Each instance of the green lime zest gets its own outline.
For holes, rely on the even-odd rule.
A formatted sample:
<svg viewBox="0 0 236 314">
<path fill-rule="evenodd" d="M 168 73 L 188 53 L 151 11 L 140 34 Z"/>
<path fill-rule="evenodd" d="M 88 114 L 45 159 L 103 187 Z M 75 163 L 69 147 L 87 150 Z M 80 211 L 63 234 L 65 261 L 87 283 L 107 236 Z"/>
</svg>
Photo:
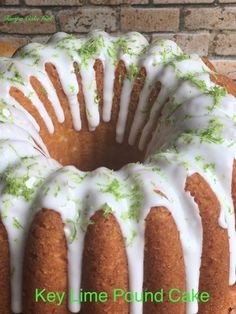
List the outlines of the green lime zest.
<svg viewBox="0 0 236 314">
<path fill-rule="evenodd" d="M 37 183 L 34 183 L 32 187 L 27 187 L 27 182 L 30 178 L 31 177 L 27 174 L 22 177 L 16 177 L 14 173 L 16 172 L 12 171 L 11 167 L 9 167 L 6 171 L 4 175 L 5 175 L 5 179 L 6 183 L 5 193 L 7 193 L 14 196 L 20 196 L 24 198 L 27 202 L 31 201 L 34 196 L 37 189 L 42 183 L 42 179 L 37 180 Z"/>
<path fill-rule="evenodd" d="M 178 77 L 182 80 L 190 81 L 194 86 L 198 88 L 203 92 L 213 97 L 214 101 L 213 100 L 213 105 L 208 107 L 209 112 L 211 112 L 215 110 L 218 106 L 222 97 L 226 95 L 227 93 L 226 89 L 224 87 L 218 86 L 207 87 L 206 82 L 197 78 L 197 75 L 199 75 L 199 73 L 195 73 L 189 72 L 182 75 L 181 73 Z"/>
<path fill-rule="evenodd" d="M 182 134 L 183 140 L 187 143 L 191 143 L 192 141 L 193 136 L 197 136 L 200 137 L 200 142 L 220 144 L 224 142 L 224 140 L 221 134 L 222 134 L 222 130 L 224 125 L 215 118 L 213 118 L 209 120 L 209 126 L 206 128 L 201 129 L 197 130 L 189 130 Z"/>
<path fill-rule="evenodd" d="M 138 234 L 135 230 L 131 230 L 131 236 L 129 237 L 124 237 L 126 245 L 127 246 L 132 246 L 133 243 L 136 238 L 137 238 Z"/>
<path fill-rule="evenodd" d="M 103 193 L 109 193 L 113 195 L 115 197 L 116 201 L 120 201 L 122 199 L 126 197 L 126 193 L 125 195 L 122 191 L 122 185 L 116 178 L 111 181 L 111 182 L 103 184 L 99 183 L 96 184 L 101 187 L 99 191 Z"/>
<path fill-rule="evenodd" d="M 90 60 L 101 51 L 101 49 L 105 47 L 104 39 L 102 35 L 98 35 L 89 39 L 78 49 L 77 48 L 77 52 L 81 60 L 81 65 L 83 66 L 87 66 L 89 61 Z"/>
<path fill-rule="evenodd" d="M 70 244 L 74 242 L 77 238 L 77 225 L 76 221 L 75 221 L 71 219 L 67 219 L 66 222 L 67 224 L 71 225 L 72 229 L 71 236 L 70 234 L 69 242 Z"/>
<path fill-rule="evenodd" d="M 13 225 L 15 228 L 24 230 L 24 228 L 17 218 L 15 217 L 13 217 Z"/>
<path fill-rule="evenodd" d="M 137 76 L 139 72 L 139 68 L 133 63 L 131 63 L 129 67 L 129 69 L 127 73 L 127 77 L 129 81 L 131 81 Z"/>
<path fill-rule="evenodd" d="M 114 213 L 113 212 L 111 207 L 106 203 L 103 205 L 103 215 L 106 219 L 109 215 L 110 214 Z"/>
<path fill-rule="evenodd" d="M 7 105 L 4 103 L 0 102 L 0 121 L 2 122 L 6 122 L 12 124 L 13 122 L 13 115 L 11 110 L 8 105 L 8 108 Z"/>
<path fill-rule="evenodd" d="M 214 163 L 205 163 L 203 166 L 203 170 L 205 171 L 209 170 L 214 171 L 216 167 L 216 164 Z"/>
</svg>

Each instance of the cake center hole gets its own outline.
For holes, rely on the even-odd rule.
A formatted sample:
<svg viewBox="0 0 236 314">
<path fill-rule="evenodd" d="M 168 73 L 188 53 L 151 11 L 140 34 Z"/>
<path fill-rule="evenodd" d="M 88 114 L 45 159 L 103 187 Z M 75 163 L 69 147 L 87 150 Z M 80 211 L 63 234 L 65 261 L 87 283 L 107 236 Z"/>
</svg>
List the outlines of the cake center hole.
<svg viewBox="0 0 236 314">
<path fill-rule="evenodd" d="M 45 143 L 51 156 L 63 165 L 73 165 L 83 171 L 90 171 L 103 166 L 113 170 L 118 170 L 123 166 L 129 163 L 136 162 L 143 162 L 145 152 L 138 149 L 137 145 L 130 146 L 126 138 L 123 143 L 120 144 L 115 141 L 115 133 L 114 126 L 111 127 L 110 123 L 102 123 L 96 130 L 91 132 L 87 131 L 83 131 L 77 132 L 72 129 L 64 129 L 63 134 L 55 134 L 51 137 L 45 137 Z"/>
</svg>

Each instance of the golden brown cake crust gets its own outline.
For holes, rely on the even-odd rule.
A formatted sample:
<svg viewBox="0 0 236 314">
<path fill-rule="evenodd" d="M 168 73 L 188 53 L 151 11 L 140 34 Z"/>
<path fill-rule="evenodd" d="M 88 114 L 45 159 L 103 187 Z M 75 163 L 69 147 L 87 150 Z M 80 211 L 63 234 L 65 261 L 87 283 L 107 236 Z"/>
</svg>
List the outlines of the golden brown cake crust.
<svg viewBox="0 0 236 314">
<path fill-rule="evenodd" d="M 144 314 L 153 314 L 157 313 L 174 314 L 185 313 L 185 303 L 170 303 L 168 296 L 168 291 L 175 287 L 176 287 L 183 291 L 185 290 L 185 276 L 183 256 L 179 234 L 172 216 L 168 209 L 163 207 L 157 207 L 151 209 L 146 219 L 145 244 L 144 275 L 144 291 L 152 291 L 154 292 L 163 289 L 165 293 L 164 303 L 144 303 Z"/>
<path fill-rule="evenodd" d="M 50 313 L 65 314 L 70 312 L 67 309 L 67 297 L 61 306 L 59 306 L 54 303 L 45 303 L 41 301 L 37 302 L 35 300 L 35 293 L 37 288 L 41 290 L 45 288 L 49 291 L 57 292 L 61 293 L 68 290 L 67 261 L 67 246 L 63 228 L 63 224 L 60 216 L 57 212 L 47 209 L 43 209 L 36 215 L 31 227 L 28 238 L 25 250 L 24 268 L 23 275 L 23 314 L 30 314 L 34 313 L 41 314 Z"/>
<path fill-rule="evenodd" d="M 212 75 L 211 76 L 211 80 L 215 83 L 221 86 L 226 88 L 228 93 L 233 95 L 236 96 L 236 83 L 233 81 L 228 77 L 222 74 L 218 73 L 213 65 L 209 60 L 207 57 L 202 57 L 203 62 L 213 71 L 216 73 Z"/>
<path fill-rule="evenodd" d="M 204 314 L 217 313 L 222 314 L 227 312 L 229 308 L 236 304 L 234 299 L 230 293 L 231 287 L 229 287 L 229 250 L 227 230 L 220 227 L 218 222 L 218 218 L 220 214 L 220 205 L 218 199 L 205 180 L 197 173 L 196 173 L 186 179 L 186 191 L 190 192 L 199 207 L 203 228 L 203 247 L 201 265 L 199 291 L 207 291 L 210 295 L 210 300 L 206 303 L 199 303 L 199 313 Z"/>
<path fill-rule="evenodd" d="M 9 250 L 8 245 L 7 234 L 6 230 L 0 219 L 0 266 L 1 264 L 0 271 L 0 313 L 9 314 L 10 314 L 10 303 L 11 299 L 10 284 L 9 277 L 10 279 L 10 267 Z"/>
<path fill-rule="evenodd" d="M 105 217 L 103 211 L 98 211 L 93 215 L 91 219 L 93 223 L 89 225 L 86 235 L 83 260 L 82 286 L 85 291 L 105 291 L 110 295 L 107 303 L 82 303 L 82 313 L 85 314 L 110 314 L 108 313 L 124 314 L 129 313 L 128 304 L 124 300 L 120 300 L 116 303 L 112 302 L 113 289 L 118 288 L 128 291 L 128 278 L 127 261 L 124 243 L 120 228 L 114 216 L 110 214 Z"/>
</svg>

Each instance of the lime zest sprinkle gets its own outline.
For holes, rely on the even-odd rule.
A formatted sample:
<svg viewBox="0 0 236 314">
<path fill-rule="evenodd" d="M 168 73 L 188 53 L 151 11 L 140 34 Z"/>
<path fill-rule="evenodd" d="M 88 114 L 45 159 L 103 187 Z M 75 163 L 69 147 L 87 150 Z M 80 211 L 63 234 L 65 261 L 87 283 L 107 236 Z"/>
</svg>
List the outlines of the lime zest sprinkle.
<svg viewBox="0 0 236 314">
<path fill-rule="evenodd" d="M 83 173 L 73 172 L 72 170 L 68 169 L 63 169 L 59 172 L 67 174 L 69 178 L 69 182 L 72 182 L 76 184 L 80 184 L 88 175 L 88 173 Z"/>
<path fill-rule="evenodd" d="M 11 73 L 13 75 L 11 76 L 7 76 L 6 73 L 8 72 L 0 72 L 0 79 L 4 79 L 10 81 L 8 82 L 17 83 L 24 86 L 25 85 L 24 82 L 23 78 L 20 73 L 16 65 L 12 62 L 8 68 L 7 71 Z"/>
<path fill-rule="evenodd" d="M 11 195 L 15 196 L 19 196 L 23 197 L 28 203 L 33 198 L 35 193 L 37 189 L 42 183 L 42 178 L 38 178 L 38 180 L 36 180 L 36 184 L 34 181 L 32 187 L 27 184 L 28 180 L 32 179 L 31 178 L 27 173 L 25 176 L 21 177 L 16 177 L 12 168 L 8 167 L 4 175 L 5 177 L 6 185 L 5 192 Z"/>
<path fill-rule="evenodd" d="M 131 230 L 131 235 L 128 239 L 128 237 L 124 237 L 126 245 L 127 246 L 132 246 L 132 245 L 134 241 L 138 235 L 138 234 L 135 230 Z"/>
<path fill-rule="evenodd" d="M 118 202 L 125 198 L 129 200 L 130 202 L 129 208 L 127 212 L 123 212 L 120 217 L 125 220 L 130 219 L 134 220 L 138 222 L 139 220 L 141 203 L 143 200 L 143 195 L 140 190 L 137 184 L 131 185 L 122 185 L 116 178 L 111 181 L 111 182 L 103 184 L 99 183 L 96 184 L 100 187 L 99 191 L 103 193 L 108 193 L 112 194 L 115 198 L 116 201 Z M 127 193 L 122 192 L 123 188 L 127 188 Z"/>
<path fill-rule="evenodd" d="M 81 222 L 80 226 L 82 231 L 85 232 L 86 232 L 87 228 L 89 225 L 93 225 L 94 223 L 95 222 L 91 219 L 85 217 L 81 219 Z"/>
<path fill-rule="evenodd" d="M 139 71 L 138 67 L 133 63 L 131 63 L 129 67 L 129 69 L 127 73 L 127 78 L 130 82 L 131 81 L 138 75 Z"/>
<path fill-rule="evenodd" d="M 129 47 L 130 39 L 124 36 L 121 36 L 116 40 L 114 42 L 115 49 L 119 49 L 125 54 L 132 56 L 140 56 L 144 53 L 146 49 L 146 45 L 141 45 L 137 48 L 141 48 L 135 51 L 130 46 Z M 132 41 L 135 42 L 136 42 L 136 40 Z"/>
<path fill-rule="evenodd" d="M 15 266 L 14 265 L 11 269 L 10 276 L 12 279 L 14 277 L 16 270 Z"/>
<path fill-rule="evenodd" d="M 71 219 L 67 219 L 66 222 L 67 223 L 71 225 L 72 226 L 72 230 L 71 234 L 69 238 L 69 242 L 70 244 L 74 242 L 77 238 L 77 222 Z"/>
<path fill-rule="evenodd" d="M 106 184 L 98 183 L 96 184 L 101 187 L 99 191 L 103 193 L 110 193 L 115 197 L 116 201 L 119 201 L 127 196 L 125 195 L 127 194 L 123 194 L 122 191 L 122 186 L 120 182 L 115 178 L 111 182 Z"/>
<path fill-rule="evenodd" d="M 107 47 L 107 53 L 108 55 L 112 60 L 114 67 L 117 63 L 118 59 L 117 51 L 114 45 L 112 46 Z"/>
<path fill-rule="evenodd" d="M 213 112 L 218 106 L 222 97 L 226 95 L 227 93 L 226 89 L 223 87 L 215 85 L 216 86 L 207 87 L 206 82 L 203 80 L 197 78 L 198 73 L 186 72 L 188 73 L 183 74 L 183 76 L 180 72 L 179 77 L 179 79 L 189 81 L 196 87 L 203 91 L 204 93 L 209 95 L 213 97 L 214 101 L 213 100 L 213 105 L 208 107 L 209 112 Z"/>
<path fill-rule="evenodd" d="M 204 158 L 202 156 L 198 155 L 199 156 L 195 156 L 195 158 L 194 158 L 196 162 L 198 162 L 204 160 Z"/>
<path fill-rule="evenodd" d="M 78 49 L 77 48 L 77 53 L 79 56 L 81 60 L 81 65 L 83 66 L 87 66 L 90 59 L 91 60 L 95 54 L 96 56 L 100 51 L 101 49 L 105 47 L 104 39 L 102 35 L 98 35 L 89 39 Z"/>
<path fill-rule="evenodd" d="M 106 202 L 103 206 L 103 215 L 106 219 L 108 216 L 108 215 L 113 213 L 112 209 Z"/>
<path fill-rule="evenodd" d="M 216 167 L 216 164 L 214 163 L 205 163 L 203 166 L 203 170 L 205 171 L 209 170 L 214 171 Z"/>
<path fill-rule="evenodd" d="M 10 108 L 9 107 L 6 103 L 0 102 L 0 121 L 4 122 L 8 122 L 8 123 L 12 124 L 14 120 L 13 118 L 13 114 Z"/>
<path fill-rule="evenodd" d="M 69 85 L 69 90 L 71 94 L 74 94 L 75 93 L 76 87 L 73 85 Z"/>
<path fill-rule="evenodd" d="M 15 228 L 24 230 L 24 228 L 17 218 L 15 217 L 13 217 L 13 225 Z"/>
<path fill-rule="evenodd" d="M 206 128 L 201 129 L 197 130 L 188 130 L 181 134 L 183 138 L 186 143 L 190 143 L 192 142 L 192 138 L 194 135 L 200 137 L 200 142 L 212 143 L 219 144 L 223 143 L 224 141 L 223 137 L 221 136 L 222 130 L 224 125 L 215 118 L 213 118 L 209 120 L 209 126 Z"/>
<path fill-rule="evenodd" d="M 22 59 L 26 59 L 30 58 L 34 60 L 33 65 L 38 65 L 40 61 L 41 57 L 38 51 L 43 49 L 44 47 L 43 45 L 39 44 L 36 43 L 32 49 L 30 50 L 26 50 L 24 49 L 20 51 L 19 56 Z"/>
</svg>

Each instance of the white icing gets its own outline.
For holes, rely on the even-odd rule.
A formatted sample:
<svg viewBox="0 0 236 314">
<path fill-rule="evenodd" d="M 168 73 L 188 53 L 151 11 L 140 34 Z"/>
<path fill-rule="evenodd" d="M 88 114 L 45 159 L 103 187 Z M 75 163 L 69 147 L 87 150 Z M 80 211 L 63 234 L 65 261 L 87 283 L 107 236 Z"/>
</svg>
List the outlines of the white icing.
<svg viewBox="0 0 236 314">
<path fill-rule="evenodd" d="M 230 254 L 229 285 L 235 284 L 236 251 L 235 220 L 231 194 L 232 166 L 236 153 L 235 145 L 236 99 L 210 81 L 210 71 L 197 55 L 186 56 L 174 42 L 168 40 L 155 42 L 149 46 L 145 38 L 139 34 L 134 32 L 118 37 L 111 36 L 101 31 L 94 31 L 86 37 L 77 39 L 70 35 L 63 33 L 55 34 L 46 45 L 30 44 L 21 49 L 12 59 L 0 58 L 0 151 L 1 155 L 0 170 L 0 207 L 1 217 L 8 233 L 12 272 L 11 283 L 13 312 L 20 313 L 22 309 L 21 301 L 23 249 L 27 232 L 36 212 L 42 208 L 49 208 L 59 212 L 65 225 L 64 230 L 68 242 L 69 286 L 74 290 L 75 296 L 79 294 L 81 279 L 81 267 L 85 232 L 91 217 L 98 210 L 104 207 L 104 212 L 111 210 L 118 222 L 126 242 L 129 276 L 129 287 L 131 291 L 141 291 L 143 284 L 144 239 L 145 219 L 151 207 L 164 206 L 171 212 L 180 235 L 184 258 L 187 290 L 198 289 L 202 249 L 202 225 L 198 207 L 189 193 L 184 190 L 186 178 L 196 172 L 203 176 L 217 196 L 221 205 L 219 225 L 227 230 L 229 238 Z M 32 75 L 40 81 L 60 123 L 64 121 L 64 113 L 54 88 L 45 70 L 45 64 L 50 63 L 55 66 L 70 107 L 73 123 L 76 130 L 81 130 L 80 107 L 77 97 L 79 91 L 74 64 L 78 64 L 82 80 L 88 123 L 91 131 L 96 129 L 102 119 L 107 122 L 111 119 L 114 80 L 116 67 L 119 60 L 124 62 L 127 74 L 124 80 L 121 95 L 120 108 L 116 130 L 116 140 L 123 143 L 131 93 L 136 76 L 143 66 L 146 71 L 146 78 L 141 92 L 128 139 L 130 146 L 135 143 L 140 132 L 139 149 L 148 145 L 145 163 L 128 164 L 118 171 L 114 172 L 104 167 L 85 173 L 72 166 L 63 167 L 49 157 L 47 149 L 39 135 L 39 126 L 32 116 L 16 101 L 9 95 L 10 87 L 16 87 L 28 97 L 43 119 L 50 133 L 55 132 L 51 118 L 29 82 Z M 100 115 L 94 66 L 96 59 L 103 63 L 104 79 L 104 89 L 102 118 Z M 161 89 L 151 109 L 147 111 L 148 97 L 153 87 L 157 82 L 161 82 Z M 131 313 L 141 314 L 143 306 L 141 302 L 131 303 Z M 187 303 L 187 314 L 197 313 L 198 303 Z M 72 303 L 68 305 L 72 312 L 78 312 L 80 307 L 79 303 Z M 156 189 L 161 191 L 167 198 L 155 192 Z M 154 134 L 149 142 L 151 130 Z"/>
</svg>

